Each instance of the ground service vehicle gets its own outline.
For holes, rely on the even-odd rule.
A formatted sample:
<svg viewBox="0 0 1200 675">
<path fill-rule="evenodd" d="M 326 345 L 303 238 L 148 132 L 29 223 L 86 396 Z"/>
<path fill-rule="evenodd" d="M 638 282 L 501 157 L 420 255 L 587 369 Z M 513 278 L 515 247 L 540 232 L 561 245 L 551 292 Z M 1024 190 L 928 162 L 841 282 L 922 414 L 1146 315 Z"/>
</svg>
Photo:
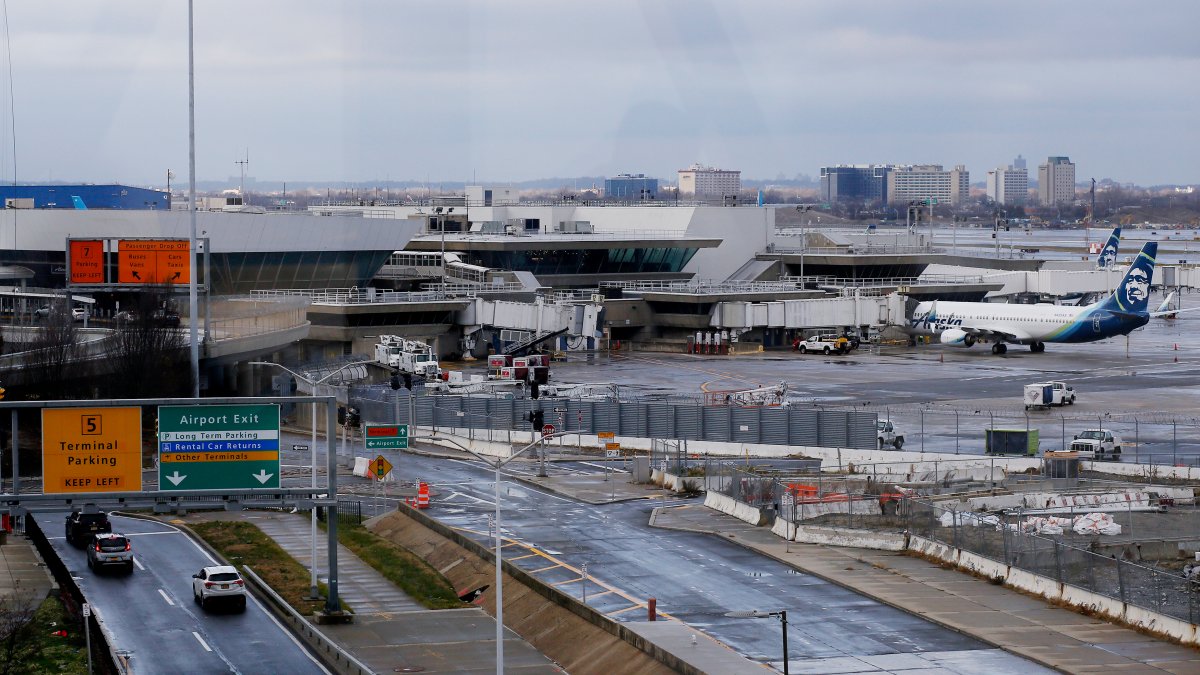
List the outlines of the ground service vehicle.
<svg viewBox="0 0 1200 675">
<path fill-rule="evenodd" d="M 194 600 L 205 609 L 219 602 L 231 603 L 237 610 L 244 611 L 246 604 L 246 594 L 245 583 L 235 568 L 231 566 L 209 566 L 201 569 L 198 573 L 194 574 L 192 583 Z"/>
<path fill-rule="evenodd" d="M 1122 439 L 1111 431 L 1103 429 L 1090 429 L 1074 436 L 1069 449 L 1085 458 L 1094 458 L 1106 456 L 1119 456 L 1121 452 Z"/>
<path fill-rule="evenodd" d="M 134 566 L 133 554 L 130 539 L 121 534 L 111 532 L 94 535 L 87 548 L 87 563 L 89 568 L 97 571 L 107 566 L 118 566 L 123 568 L 126 573 L 132 573 Z"/>
<path fill-rule="evenodd" d="M 803 354 L 811 352 L 818 352 L 827 355 L 835 352 L 842 355 L 850 349 L 850 342 L 846 338 L 834 335 L 819 335 L 810 337 L 800 343 L 797 347 L 798 351 Z"/>
<path fill-rule="evenodd" d="M 375 347 L 375 357 L 378 362 L 389 367 L 396 368 L 401 372 L 427 377 L 436 377 L 440 371 L 440 367 L 432 347 L 421 342 L 406 339 L 393 335 L 382 335 Z"/>
<path fill-rule="evenodd" d="M 85 542 L 90 541 L 92 536 L 96 534 L 113 532 L 107 513 L 102 511 L 87 513 L 76 511 L 66 516 L 65 529 L 65 537 L 68 543 L 74 544 L 78 542 Z"/>
<path fill-rule="evenodd" d="M 1076 394 L 1074 389 L 1062 382 L 1045 382 L 1025 385 L 1023 397 L 1026 411 L 1032 408 L 1046 408 L 1054 405 L 1058 406 L 1073 405 L 1076 400 Z"/>
<path fill-rule="evenodd" d="M 904 442 L 904 436 L 896 434 L 892 423 L 888 420 L 877 420 L 877 432 L 880 450 L 889 444 L 898 450 L 902 449 Z"/>
</svg>

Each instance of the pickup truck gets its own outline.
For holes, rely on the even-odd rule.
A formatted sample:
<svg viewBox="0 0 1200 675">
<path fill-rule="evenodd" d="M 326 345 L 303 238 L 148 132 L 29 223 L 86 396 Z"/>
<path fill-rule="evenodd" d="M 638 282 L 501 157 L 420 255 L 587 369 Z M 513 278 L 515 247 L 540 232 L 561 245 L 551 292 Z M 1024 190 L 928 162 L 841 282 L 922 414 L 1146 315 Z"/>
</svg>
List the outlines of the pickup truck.
<svg viewBox="0 0 1200 675">
<path fill-rule="evenodd" d="M 847 352 L 851 349 L 850 342 L 847 338 L 834 335 L 816 335 L 808 338 L 798 344 L 797 349 L 802 355 L 811 352 L 822 353 L 826 355 L 833 353 L 843 354 Z"/>
<path fill-rule="evenodd" d="M 1079 453 L 1082 458 L 1098 458 L 1106 456 L 1119 457 L 1121 453 L 1122 439 L 1110 430 L 1104 429 L 1090 429 L 1075 435 L 1070 446 L 1070 451 Z"/>
<path fill-rule="evenodd" d="M 102 511 L 91 513 L 87 513 L 75 511 L 66 516 L 65 527 L 65 538 L 70 545 L 79 542 L 88 543 L 94 535 L 102 533 L 112 533 L 112 527 L 107 514 Z"/>
<path fill-rule="evenodd" d="M 877 420 L 877 431 L 879 447 L 881 450 L 885 446 L 889 445 L 898 450 L 902 449 L 904 442 L 904 436 L 896 434 L 893 424 L 888 420 Z"/>
</svg>

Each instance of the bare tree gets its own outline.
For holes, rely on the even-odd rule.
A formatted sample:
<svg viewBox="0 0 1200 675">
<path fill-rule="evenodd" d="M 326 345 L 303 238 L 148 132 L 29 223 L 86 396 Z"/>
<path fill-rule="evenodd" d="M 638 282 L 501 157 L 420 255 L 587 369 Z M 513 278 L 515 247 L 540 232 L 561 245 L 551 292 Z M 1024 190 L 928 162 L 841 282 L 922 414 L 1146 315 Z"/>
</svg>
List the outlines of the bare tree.
<svg viewBox="0 0 1200 675">
<path fill-rule="evenodd" d="M 30 392 L 49 399 L 69 397 L 73 390 L 72 381 L 81 376 L 79 360 L 81 350 L 77 341 L 78 337 L 74 322 L 65 302 L 56 302 L 51 307 L 44 325 L 29 344 L 30 353 L 27 362 L 30 375 L 28 382 Z"/>
<path fill-rule="evenodd" d="M 110 351 L 113 373 L 108 379 L 114 395 L 123 398 L 145 398 L 185 396 L 190 392 L 190 369 L 187 351 L 187 343 L 179 326 L 179 317 L 167 293 L 150 292 L 139 295 L 135 310 L 122 313 Z"/>
<path fill-rule="evenodd" d="M 26 593 L 15 593 L 11 595 L 0 595 L 0 675 L 8 675 L 12 673 L 24 672 L 26 666 L 38 657 L 42 644 L 36 639 L 34 621 L 38 606 L 33 597 Z"/>
</svg>

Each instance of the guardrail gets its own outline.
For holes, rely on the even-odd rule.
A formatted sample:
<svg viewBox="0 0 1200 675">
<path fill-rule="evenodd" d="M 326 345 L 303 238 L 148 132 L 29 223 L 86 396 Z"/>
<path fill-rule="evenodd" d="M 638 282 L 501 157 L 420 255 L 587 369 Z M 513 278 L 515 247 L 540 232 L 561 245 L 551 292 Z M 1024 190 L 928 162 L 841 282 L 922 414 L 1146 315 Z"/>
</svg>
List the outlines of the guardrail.
<svg viewBox="0 0 1200 675">
<path fill-rule="evenodd" d="M 292 628 L 293 632 L 312 648 L 324 662 L 341 675 L 376 675 L 374 671 L 339 645 L 327 637 L 291 606 L 280 596 L 247 565 L 242 565 L 245 576 L 268 601 L 272 610 Z"/>
<path fill-rule="evenodd" d="M 794 282 L 751 281 L 723 281 L 694 280 L 690 281 L 602 281 L 599 288 L 617 288 L 633 291 L 691 293 L 742 293 L 792 291 L 799 289 Z"/>
<path fill-rule="evenodd" d="M 410 302 L 429 302 L 454 299 L 445 292 L 431 291 L 415 292 L 381 291 L 374 289 L 349 288 L 351 289 L 280 289 L 251 291 L 254 299 L 263 299 L 294 296 L 308 298 L 314 304 L 334 305 L 379 304 Z"/>
<path fill-rule="evenodd" d="M 783 247 L 773 244 L 768 246 L 767 253 L 772 254 L 838 255 L 902 255 L 944 253 L 945 248 L 936 248 L 931 245 L 905 246 L 865 245 L 850 245 L 842 247 Z"/>
</svg>

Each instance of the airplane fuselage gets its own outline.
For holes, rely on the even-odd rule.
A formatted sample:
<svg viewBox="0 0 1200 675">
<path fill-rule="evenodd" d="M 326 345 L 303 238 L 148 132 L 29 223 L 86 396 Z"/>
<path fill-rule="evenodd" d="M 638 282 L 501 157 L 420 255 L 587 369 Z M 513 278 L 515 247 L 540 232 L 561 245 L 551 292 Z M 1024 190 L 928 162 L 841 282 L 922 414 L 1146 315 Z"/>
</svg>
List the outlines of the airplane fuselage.
<svg viewBox="0 0 1200 675">
<path fill-rule="evenodd" d="M 1050 342 L 1067 343 L 1090 342 L 1127 334 L 1148 323 L 1148 315 L 1110 311 L 1101 307 L 1099 303 L 1083 307 L 1077 307 L 1042 304 L 1035 305 L 940 301 L 919 303 L 907 325 L 910 334 L 937 336 L 948 330 L 979 331 L 979 342 L 1011 342 L 1025 344 Z"/>
</svg>

